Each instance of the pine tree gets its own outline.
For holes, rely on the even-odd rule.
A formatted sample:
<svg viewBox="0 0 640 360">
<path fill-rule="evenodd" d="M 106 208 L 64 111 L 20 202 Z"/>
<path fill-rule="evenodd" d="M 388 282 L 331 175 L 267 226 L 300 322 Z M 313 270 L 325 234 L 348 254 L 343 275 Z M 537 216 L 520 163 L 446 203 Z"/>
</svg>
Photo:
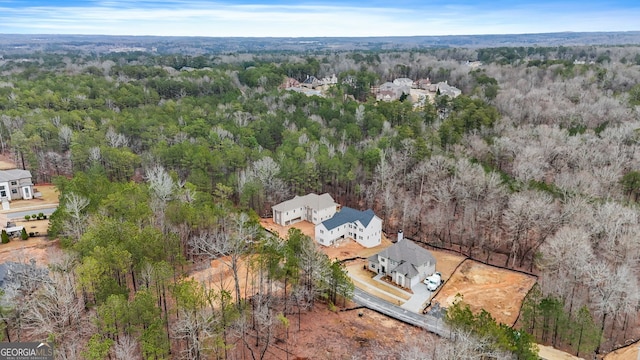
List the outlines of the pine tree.
<svg viewBox="0 0 640 360">
<path fill-rule="evenodd" d="M 25 228 L 23 228 L 21 234 L 21 238 L 22 240 L 26 240 L 30 237 L 29 236 L 27 233 Z"/>
<path fill-rule="evenodd" d="M 9 237 L 6 231 L 6 230 L 3 229 L 1 235 L 1 239 L 3 244 L 9 243 Z"/>
</svg>

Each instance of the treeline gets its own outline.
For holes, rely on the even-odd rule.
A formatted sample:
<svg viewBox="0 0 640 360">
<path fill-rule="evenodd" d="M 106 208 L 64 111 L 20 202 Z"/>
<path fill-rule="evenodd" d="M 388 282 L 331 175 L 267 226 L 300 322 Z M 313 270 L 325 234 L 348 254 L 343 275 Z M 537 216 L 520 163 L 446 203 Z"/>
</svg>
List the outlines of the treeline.
<svg viewBox="0 0 640 360">
<path fill-rule="evenodd" d="M 600 347 L 604 329 L 599 327 L 587 306 L 575 308 L 572 303 L 568 304 L 569 311 L 564 310 L 568 307 L 562 298 L 558 298 L 552 295 L 544 296 L 538 285 L 534 285 L 523 302 L 520 319 L 523 325 L 523 329 L 533 336 L 536 341 L 550 344 L 554 346 L 568 345 L 576 356 L 587 356 L 594 353 Z"/>
<path fill-rule="evenodd" d="M 231 356 L 264 358 L 276 340 L 285 341 L 297 320 L 299 330 L 301 314 L 311 309 L 319 301 L 330 305 L 351 297 L 353 286 L 341 263 L 331 260 L 317 249 L 313 241 L 298 230 L 292 229 L 285 240 L 273 236 L 260 227 L 257 217 L 235 209 L 228 200 L 226 189 L 221 185 L 215 195 L 197 192 L 191 184 L 179 184 L 160 166 L 146 171 L 146 183 L 110 182 L 103 171 L 76 174 L 72 179 L 56 178 L 56 184 L 61 193 L 61 205 L 51 217 L 50 237 L 61 237 L 66 256 L 51 260 L 50 273 L 24 277 L 19 286 L 4 293 L 2 299 L 3 333 L 6 340 L 27 339 L 52 341 L 60 357 L 95 359 L 220 358 Z M 190 277 L 192 266 L 203 262 L 208 266 L 213 259 L 232 274 L 231 279 L 213 277 L 207 281 L 198 281 Z"/>
<path fill-rule="evenodd" d="M 538 359 L 538 353 L 537 346 L 534 341 L 533 337 L 526 332 L 514 329 L 507 325 L 499 323 L 484 309 L 475 314 L 471 310 L 469 305 L 463 302 L 463 296 L 458 294 L 451 306 L 447 307 L 445 321 L 453 330 L 454 341 L 460 341 L 455 338 L 466 333 L 471 334 L 475 339 L 478 356 L 482 357 L 491 358 L 527 360 L 534 360 Z"/>
<path fill-rule="evenodd" d="M 636 337 L 639 267 L 640 248 L 633 239 L 640 226 L 634 177 L 640 166 L 637 130 L 639 66 L 633 62 L 637 46 L 518 49 L 436 49 L 432 51 L 302 54 L 232 54 L 200 57 L 196 65 L 189 57 L 140 54 L 113 55 L 102 59 L 72 55 L 35 54 L 26 61 L 5 61 L 0 69 L 0 146 L 34 174 L 38 182 L 51 181 L 58 176 L 90 177 L 82 191 L 67 189 L 59 179 L 62 196 L 75 192 L 90 200 L 88 206 L 101 213 L 101 188 L 139 184 L 149 177 L 147 170 L 161 164 L 181 190 L 179 197 L 190 200 L 191 191 L 208 196 L 194 201 L 227 201 L 262 216 L 269 215 L 271 205 L 297 194 L 330 192 L 339 203 L 358 208 L 372 207 L 384 221 L 385 232 L 394 233 L 400 228 L 416 239 L 460 250 L 474 258 L 539 273 L 543 295 L 564 299 L 562 308 L 569 316 L 585 305 L 605 335 L 600 349 L 610 348 L 614 339 Z M 452 99 L 437 95 L 433 102 L 415 109 L 409 101 L 375 102 L 369 95 L 369 87 L 399 76 L 445 81 L 463 90 L 464 95 Z M 228 229 L 210 224 L 185 208 L 166 208 L 167 217 L 190 215 L 188 225 L 181 225 L 177 241 L 167 237 L 170 222 L 152 227 L 163 234 L 162 249 L 178 249 L 183 262 L 197 258 L 188 251 L 192 228 Z M 302 77 L 312 70 L 317 78 L 336 73 L 340 83 L 321 97 L 281 91 L 277 87 L 285 76 Z M 114 279 L 106 288 L 121 289 L 132 284 L 131 272 L 108 268 Z M 83 226 L 68 227 L 83 217 L 81 211 L 52 229 L 52 233 L 80 232 Z M 131 213 L 136 207 L 119 209 L 124 227 L 130 216 L 144 223 L 146 217 Z M 488 57 L 478 70 L 465 63 L 478 58 L 478 53 Z M 183 263 L 176 259 L 161 259 L 173 267 Z M 584 49 L 586 64 L 575 63 Z M 132 248 L 124 247 L 133 256 L 143 257 Z M 500 57 L 509 58 L 509 66 L 501 65 Z M 89 291 L 89 302 L 98 294 Z M 620 281 L 606 281 L 610 274 Z"/>
</svg>

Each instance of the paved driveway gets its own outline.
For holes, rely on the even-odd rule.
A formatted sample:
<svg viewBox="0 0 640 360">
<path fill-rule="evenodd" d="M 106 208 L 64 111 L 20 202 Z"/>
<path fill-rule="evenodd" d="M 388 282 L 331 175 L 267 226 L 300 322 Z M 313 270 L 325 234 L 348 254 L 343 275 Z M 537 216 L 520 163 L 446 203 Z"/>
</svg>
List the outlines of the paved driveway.
<svg viewBox="0 0 640 360">
<path fill-rule="evenodd" d="M 410 299 L 401 306 L 401 307 L 410 311 L 418 313 L 422 313 L 432 294 L 424 283 L 420 282 L 411 289 L 413 293 Z"/>
<path fill-rule="evenodd" d="M 355 287 L 354 292 L 353 300 L 358 304 L 406 323 L 423 328 L 429 331 L 448 338 L 451 333 L 442 320 L 430 315 L 418 314 L 390 303 L 367 293 Z"/>
</svg>

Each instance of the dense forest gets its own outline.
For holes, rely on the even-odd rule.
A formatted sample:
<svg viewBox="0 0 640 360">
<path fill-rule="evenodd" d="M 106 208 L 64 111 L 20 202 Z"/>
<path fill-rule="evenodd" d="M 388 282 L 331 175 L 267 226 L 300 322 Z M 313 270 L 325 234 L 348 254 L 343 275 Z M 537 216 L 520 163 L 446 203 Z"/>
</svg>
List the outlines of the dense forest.
<svg viewBox="0 0 640 360">
<path fill-rule="evenodd" d="M 3 293 L 1 309 L 4 340 L 48 340 L 56 343 L 60 359 L 269 358 L 272 345 L 295 329 L 295 318 L 315 305 L 335 307 L 350 297 L 353 287 L 341 264 L 322 255 L 309 238 L 293 230 L 285 242 L 260 228 L 258 218 L 270 216 L 270 206 L 298 194 L 329 192 L 341 205 L 373 209 L 382 219 L 387 234 L 400 230 L 417 241 L 458 251 L 471 258 L 538 275 L 538 283 L 526 299 L 517 328 L 536 340 L 584 356 L 603 353 L 640 336 L 638 313 L 640 303 L 640 209 L 637 203 L 640 192 L 640 46 L 563 46 L 306 53 L 237 53 L 190 56 L 135 52 L 112 54 L 54 53 L 12 54 L 0 59 L 0 150 L 32 173 L 37 183 L 53 182 L 60 191 L 60 207 L 51 218 L 49 238 L 60 238 L 66 255 L 46 272 L 25 278 L 21 288 Z M 399 77 L 447 82 L 463 91 L 457 98 L 440 95 L 420 108 L 407 101 L 376 102 L 369 89 Z M 231 291 L 210 291 L 187 277 L 191 268 L 221 257 L 236 281 Z M 325 77 L 334 74 L 340 79 L 320 97 L 279 89 L 285 78 Z M 252 278 L 253 295 L 240 287 L 240 277 Z M 500 356 L 529 357 L 508 346 Z M 481 61 L 481 67 L 471 67 L 468 61 Z"/>
</svg>

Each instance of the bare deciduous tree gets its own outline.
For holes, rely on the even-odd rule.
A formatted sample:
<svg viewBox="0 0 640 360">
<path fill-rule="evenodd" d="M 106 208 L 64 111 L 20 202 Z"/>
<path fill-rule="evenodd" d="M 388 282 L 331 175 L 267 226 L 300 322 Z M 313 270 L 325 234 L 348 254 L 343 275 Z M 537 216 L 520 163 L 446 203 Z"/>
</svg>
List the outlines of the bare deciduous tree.
<svg viewBox="0 0 640 360">
<path fill-rule="evenodd" d="M 75 241 L 79 240 L 86 230 L 87 220 L 87 216 L 84 212 L 84 210 L 89 204 L 89 199 L 72 192 L 66 195 L 64 199 L 64 209 L 70 218 L 65 221 L 64 231 L 68 235 Z"/>
</svg>

